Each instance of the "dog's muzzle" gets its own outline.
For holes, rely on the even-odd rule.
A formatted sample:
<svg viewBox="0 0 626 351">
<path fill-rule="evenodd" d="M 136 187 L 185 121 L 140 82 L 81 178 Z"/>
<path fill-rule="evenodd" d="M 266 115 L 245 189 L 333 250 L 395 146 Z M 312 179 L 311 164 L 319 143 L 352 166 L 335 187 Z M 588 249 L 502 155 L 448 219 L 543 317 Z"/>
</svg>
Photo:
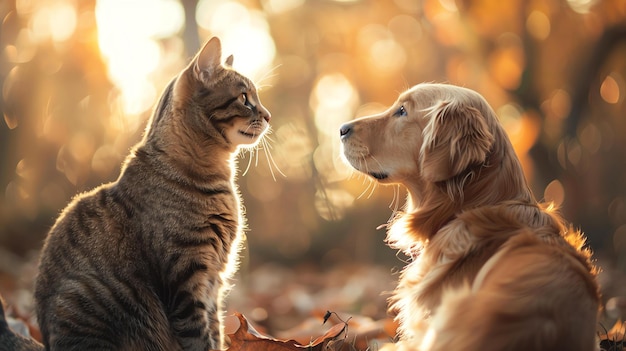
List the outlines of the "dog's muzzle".
<svg viewBox="0 0 626 351">
<path fill-rule="evenodd" d="M 346 123 L 341 126 L 339 130 L 340 134 L 340 138 L 343 142 L 344 141 L 352 134 L 353 130 L 353 124 L 351 123 Z"/>
</svg>

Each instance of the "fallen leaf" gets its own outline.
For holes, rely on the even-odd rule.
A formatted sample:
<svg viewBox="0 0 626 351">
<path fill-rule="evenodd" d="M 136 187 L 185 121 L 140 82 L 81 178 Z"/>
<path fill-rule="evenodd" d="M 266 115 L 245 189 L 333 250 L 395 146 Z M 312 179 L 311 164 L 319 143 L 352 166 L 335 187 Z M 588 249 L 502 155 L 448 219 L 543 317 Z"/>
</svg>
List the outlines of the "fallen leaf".
<svg viewBox="0 0 626 351">
<path fill-rule="evenodd" d="M 313 346 L 317 345 L 326 341 L 335 340 L 342 334 L 346 331 L 347 325 L 347 323 L 343 323 L 341 324 L 337 324 L 332 327 L 323 335 L 315 339 L 311 344 L 311 346 Z"/>
<path fill-rule="evenodd" d="M 311 343 L 307 345 L 301 345 L 293 340 L 279 340 L 260 334 L 254 327 L 248 323 L 247 319 L 241 313 L 234 313 L 239 320 L 241 326 L 232 334 L 228 335 L 231 343 L 227 351 L 300 351 L 304 350 L 311 351 L 336 351 L 343 350 L 337 340 L 346 330 L 347 323 L 339 324 L 332 327 L 322 336 L 319 337 Z"/>
</svg>

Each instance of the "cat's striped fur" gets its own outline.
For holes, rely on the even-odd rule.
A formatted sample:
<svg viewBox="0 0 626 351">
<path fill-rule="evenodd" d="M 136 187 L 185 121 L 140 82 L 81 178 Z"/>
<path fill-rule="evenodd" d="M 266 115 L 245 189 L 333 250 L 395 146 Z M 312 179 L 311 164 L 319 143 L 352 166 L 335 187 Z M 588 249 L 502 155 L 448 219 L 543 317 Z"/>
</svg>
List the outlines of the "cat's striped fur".
<svg viewBox="0 0 626 351">
<path fill-rule="evenodd" d="M 47 237 L 42 254 L 35 291 L 36 311 L 47 350 L 218 350 L 224 346 L 221 324 L 222 297 L 229 274 L 235 269 L 242 224 L 239 196 L 234 183 L 234 157 L 241 145 L 254 145 L 268 128 L 270 114 L 260 103 L 253 82 L 230 68 L 232 55 L 222 65 L 220 41 L 213 37 L 188 66 L 167 87 L 161 97 L 142 140 L 127 159 L 118 180 L 76 197 L 61 215 Z"/>
</svg>

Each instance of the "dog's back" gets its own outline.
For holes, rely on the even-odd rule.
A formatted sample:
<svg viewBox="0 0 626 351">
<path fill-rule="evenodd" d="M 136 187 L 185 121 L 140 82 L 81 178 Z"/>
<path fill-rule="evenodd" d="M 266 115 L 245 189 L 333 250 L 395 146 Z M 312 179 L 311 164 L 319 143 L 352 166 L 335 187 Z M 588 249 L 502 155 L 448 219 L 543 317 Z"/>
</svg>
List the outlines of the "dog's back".
<svg viewBox="0 0 626 351">
<path fill-rule="evenodd" d="M 468 284 L 457 289 L 445 291 L 440 306 L 435 313 L 427 337 L 433 337 L 431 345 L 425 345 L 424 350 L 520 350 L 546 351 L 550 350 L 587 351 L 596 349 L 595 331 L 599 301 L 597 289 L 590 279 L 589 269 L 574 252 L 541 241 L 534 232 L 529 230 L 510 238 L 496 254 L 482 268 L 472 286 Z"/>
</svg>

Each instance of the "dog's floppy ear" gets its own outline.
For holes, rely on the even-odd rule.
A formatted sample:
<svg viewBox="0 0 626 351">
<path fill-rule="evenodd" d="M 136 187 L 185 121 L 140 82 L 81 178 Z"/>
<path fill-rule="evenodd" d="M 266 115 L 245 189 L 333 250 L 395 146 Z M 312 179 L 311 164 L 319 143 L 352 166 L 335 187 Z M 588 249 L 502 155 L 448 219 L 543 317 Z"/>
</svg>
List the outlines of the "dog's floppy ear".
<svg viewBox="0 0 626 351">
<path fill-rule="evenodd" d="M 487 123 L 479 110 L 462 102 L 454 101 L 445 101 L 440 103 L 431 111 L 432 116 L 423 132 L 424 139 L 420 153 L 420 166 L 423 179 L 433 182 L 437 182 L 449 179 L 459 174 L 471 165 L 484 162 L 489 151 L 495 139 L 489 130 Z"/>
</svg>

